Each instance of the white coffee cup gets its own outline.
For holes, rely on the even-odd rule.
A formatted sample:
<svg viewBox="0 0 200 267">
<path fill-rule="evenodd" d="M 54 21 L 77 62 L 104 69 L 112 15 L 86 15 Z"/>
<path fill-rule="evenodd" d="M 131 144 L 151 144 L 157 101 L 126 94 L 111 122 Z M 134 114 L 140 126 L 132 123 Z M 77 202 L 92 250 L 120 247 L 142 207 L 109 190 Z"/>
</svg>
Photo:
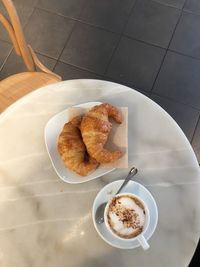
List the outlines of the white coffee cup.
<svg viewBox="0 0 200 267">
<path fill-rule="evenodd" d="M 104 214 L 104 218 L 105 224 L 107 228 L 114 237 L 120 240 L 126 241 L 125 242 L 137 240 L 145 251 L 146 250 L 149 248 L 149 245 L 147 241 L 144 236 L 145 233 L 149 225 L 150 217 L 149 211 L 147 206 L 141 198 L 134 194 L 130 193 L 121 193 L 119 194 L 114 196 L 107 204 L 105 208 Z M 119 196 L 123 196 L 132 197 L 136 199 L 143 205 L 145 212 L 145 220 L 142 232 L 136 236 L 131 238 L 125 238 L 121 237 L 114 232 L 110 226 L 108 222 L 108 213 L 109 207 L 112 201 Z"/>
</svg>

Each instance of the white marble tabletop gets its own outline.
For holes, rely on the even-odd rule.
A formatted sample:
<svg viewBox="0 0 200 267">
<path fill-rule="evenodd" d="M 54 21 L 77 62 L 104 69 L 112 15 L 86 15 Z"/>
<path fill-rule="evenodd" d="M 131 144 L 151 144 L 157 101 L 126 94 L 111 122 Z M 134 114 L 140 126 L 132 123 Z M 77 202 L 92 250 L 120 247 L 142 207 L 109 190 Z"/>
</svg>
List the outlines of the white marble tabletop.
<svg viewBox="0 0 200 267">
<path fill-rule="evenodd" d="M 122 266 L 127 267 L 139 266 L 157 267 L 187 267 L 193 255 L 198 241 L 200 230 L 200 180 L 199 167 L 191 146 L 182 131 L 169 115 L 155 103 L 143 95 L 132 89 L 113 83 L 95 80 L 73 80 L 54 84 L 38 90 L 18 101 L 0 116 L 0 266 L 7 267 L 100 267 Z M 150 250 L 144 251 L 140 248 L 129 250 L 121 250 L 110 246 L 99 237 L 92 223 L 91 212 L 92 205 L 96 195 L 105 184 L 121 178 L 127 173 L 127 169 L 118 169 L 98 179 L 78 185 L 70 185 L 60 180 L 54 171 L 46 150 L 44 140 L 44 128 L 48 120 L 54 115 L 70 106 L 91 101 L 109 102 L 115 105 L 128 107 L 129 115 L 129 166 L 135 165 L 139 170 L 136 180 L 144 185 L 152 194 L 157 202 L 159 215 L 157 229 L 149 240 Z"/>
</svg>

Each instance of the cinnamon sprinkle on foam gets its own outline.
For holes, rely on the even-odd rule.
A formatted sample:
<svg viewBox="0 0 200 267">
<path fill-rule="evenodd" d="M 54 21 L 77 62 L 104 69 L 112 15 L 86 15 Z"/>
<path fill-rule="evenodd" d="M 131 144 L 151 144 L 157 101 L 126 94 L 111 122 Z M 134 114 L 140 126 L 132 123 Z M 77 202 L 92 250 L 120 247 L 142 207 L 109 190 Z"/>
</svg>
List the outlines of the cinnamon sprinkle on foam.
<svg viewBox="0 0 200 267">
<path fill-rule="evenodd" d="M 132 197 L 128 196 L 124 195 L 126 196 L 119 196 L 114 198 L 110 204 L 108 211 L 108 222 L 113 232 L 114 232 L 121 237 L 126 238 L 132 238 L 136 236 L 142 232 L 144 224 L 145 218 L 145 210 L 143 204 L 137 199 L 131 196 Z"/>
</svg>

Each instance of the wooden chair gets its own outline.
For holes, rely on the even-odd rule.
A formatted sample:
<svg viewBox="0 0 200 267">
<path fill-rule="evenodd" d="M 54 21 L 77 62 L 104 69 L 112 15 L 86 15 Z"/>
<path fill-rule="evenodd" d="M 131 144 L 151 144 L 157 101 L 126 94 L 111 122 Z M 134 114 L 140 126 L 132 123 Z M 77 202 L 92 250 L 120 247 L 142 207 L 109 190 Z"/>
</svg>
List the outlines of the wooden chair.
<svg viewBox="0 0 200 267">
<path fill-rule="evenodd" d="M 6 29 L 13 44 L 15 51 L 17 55 L 21 56 L 27 68 L 28 72 L 19 73 L 6 78 L 0 82 L 0 112 L 2 111 L 18 99 L 28 93 L 42 86 L 61 81 L 61 77 L 52 72 L 48 69 L 41 63 L 36 55 L 30 45 L 27 45 L 22 29 L 20 21 L 13 3 L 11 0 L 1 0 L 3 3 L 7 11 L 9 16 L 9 20 L 0 13 L 0 21 Z M 35 70 L 37 66 L 40 71 Z"/>
</svg>

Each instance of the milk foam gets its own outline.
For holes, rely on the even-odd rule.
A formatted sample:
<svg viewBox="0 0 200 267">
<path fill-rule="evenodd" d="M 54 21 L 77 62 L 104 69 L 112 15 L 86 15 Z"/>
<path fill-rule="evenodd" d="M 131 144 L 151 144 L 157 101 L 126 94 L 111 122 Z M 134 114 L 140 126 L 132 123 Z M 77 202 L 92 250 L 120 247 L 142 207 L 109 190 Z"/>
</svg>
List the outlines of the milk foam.
<svg viewBox="0 0 200 267">
<path fill-rule="evenodd" d="M 145 217 L 144 210 L 140 206 L 135 203 L 134 199 L 128 196 L 123 196 L 117 199 L 121 202 L 121 204 L 117 203 L 117 207 L 125 209 L 131 209 L 135 211 L 135 212 L 138 216 L 139 226 L 135 229 L 132 227 L 126 227 L 126 225 L 121 221 L 119 216 L 117 216 L 117 210 L 114 212 L 110 210 L 109 212 L 108 210 L 108 214 L 110 218 L 110 224 L 112 225 L 112 229 L 114 229 L 119 235 L 128 236 L 133 234 L 137 232 L 139 227 L 140 227 L 144 226 L 145 222 Z"/>
</svg>

